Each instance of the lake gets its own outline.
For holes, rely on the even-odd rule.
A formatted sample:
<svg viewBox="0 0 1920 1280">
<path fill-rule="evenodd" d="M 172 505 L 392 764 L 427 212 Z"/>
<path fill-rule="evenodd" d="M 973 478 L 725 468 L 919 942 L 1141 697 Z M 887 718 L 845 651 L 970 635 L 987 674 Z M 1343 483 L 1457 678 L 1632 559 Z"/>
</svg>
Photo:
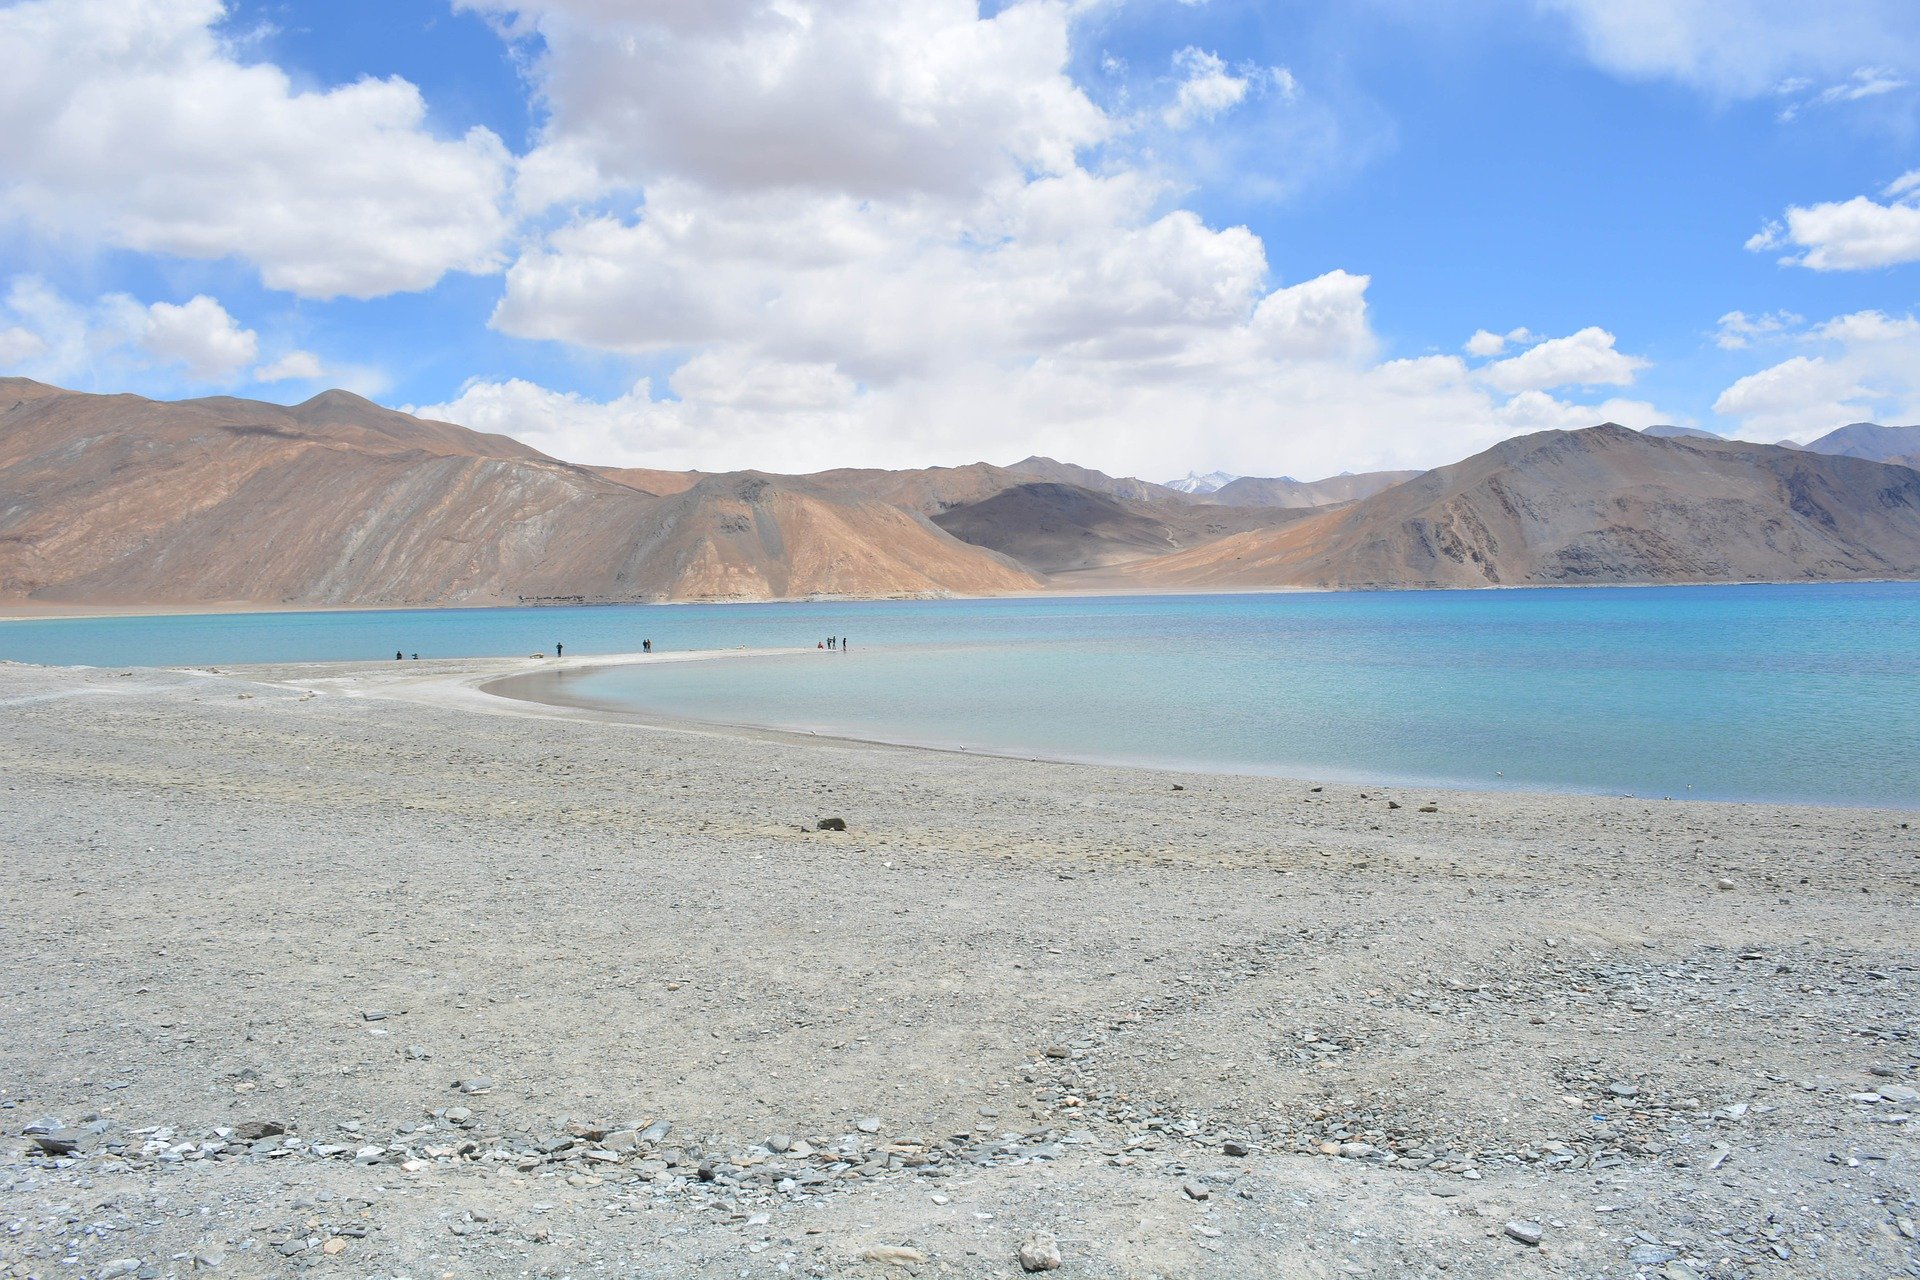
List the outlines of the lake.
<svg viewBox="0 0 1920 1280">
<path fill-rule="evenodd" d="M 0 658 L 116 667 L 388 658 L 397 650 L 433 657 L 527 654 L 564 642 L 570 655 L 635 651 L 649 637 L 658 650 L 808 646 L 828 634 L 849 636 L 852 651 L 608 669 L 574 679 L 578 696 L 653 714 L 1055 758 L 1358 782 L 1605 792 L 1655 796 L 1920 806 L 1920 583 L 996 599 L 214 615 L 185 617 L 41 620 L 0 624 Z"/>
</svg>

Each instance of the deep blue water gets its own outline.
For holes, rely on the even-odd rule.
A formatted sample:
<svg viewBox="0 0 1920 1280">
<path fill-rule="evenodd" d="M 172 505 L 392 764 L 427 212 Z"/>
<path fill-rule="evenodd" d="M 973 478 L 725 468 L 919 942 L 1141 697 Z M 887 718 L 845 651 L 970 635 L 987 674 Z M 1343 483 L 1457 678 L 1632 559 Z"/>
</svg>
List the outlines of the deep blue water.
<svg viewBox="0 0 1920 1280">
<path fill-rule="evenodd" d="M 852 638 L 853 651 L 606 670 L 576 677 L 579 693 L 660 714 L 1017 753 L 1315 778 L 1920 807 L 1920 584 L 1828 585 L 1123 597 L 277 614 L 0 623 L 0 656 L 35 662 L 164 665 L 390 657 L 396 649 L 438 657 L 529 653 L 564 641 L 570 654 L 633 651 L 648 637 L 659 650 L 808 645 L 829 632 Z"/>
</svg>

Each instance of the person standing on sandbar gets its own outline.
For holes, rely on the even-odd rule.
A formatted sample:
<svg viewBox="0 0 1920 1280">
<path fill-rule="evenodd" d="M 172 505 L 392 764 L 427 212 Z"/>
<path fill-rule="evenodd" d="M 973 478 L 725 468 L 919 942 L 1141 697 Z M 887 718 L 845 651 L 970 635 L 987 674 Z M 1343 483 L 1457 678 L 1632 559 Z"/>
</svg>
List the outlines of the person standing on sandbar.
<svg viewBox="0 0 1920 1280">
<path fill-rule="evenodd" d="M 563 645 L 557 641 L 554 646 L 557 659 L 563 656 Z"/>
</svg>

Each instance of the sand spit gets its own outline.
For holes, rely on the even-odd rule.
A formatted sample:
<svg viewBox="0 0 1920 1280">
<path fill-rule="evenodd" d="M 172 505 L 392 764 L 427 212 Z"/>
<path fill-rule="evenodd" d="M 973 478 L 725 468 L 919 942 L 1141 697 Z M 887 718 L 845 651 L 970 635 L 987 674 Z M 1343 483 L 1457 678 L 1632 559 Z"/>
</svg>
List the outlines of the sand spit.
<svg viewBox="0 0 1920 1280">
<path fill-rule="evenodd" d="M 535 664 L 405 664 L 209 673 L 0 667 L 0 883 L 9 913 L 0 966 L 0 1275 L 119 1275 L 1005 1277 L 1034 1265 L 1081 1277 L 1415 1276 L 1916 1276 L 1920 1185 L 1920 816 L 1894 812 L 1390 790 L 1072 766 L 627 723 L 492 698 L 475 685 Z"/>
</svg>

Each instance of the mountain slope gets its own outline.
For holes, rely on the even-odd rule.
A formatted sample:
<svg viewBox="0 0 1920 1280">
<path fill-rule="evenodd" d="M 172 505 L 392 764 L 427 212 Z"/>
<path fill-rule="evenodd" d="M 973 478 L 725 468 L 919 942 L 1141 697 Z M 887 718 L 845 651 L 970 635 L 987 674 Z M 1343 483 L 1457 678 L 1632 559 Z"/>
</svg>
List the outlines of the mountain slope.
<svg viewBox="0 0 1920 1280">
<path fill-rule="evenodd" d="M 1069 485 L 1129 500 L 1183 500 L 1188 496 L 1168 487 L 1132 478 L 1116 478 L 1096 470 L 1037 456 L 1031 456 L 1004 468 L 1027 479 Z"/>
<path fill-rule="evenodd" d="M 1815 452 L 1920 467 L 1920 426 L 1883 426 L 1872 423 L 1853 423 L 1838 429 L 1800 447 Z"/>
<path fill-rule="evenodd" d="M 1742 443 L 1653 437 L 1610 424 L 1575 432 L 1550 431 L 1516 439 L 1348 507 L 1317 513 L 1281 529 L 1239 535 L 1126 569 L 1128 579 L 1141 584 L 1204 586 L 1460 587 L 1517 584 L 1741 581 L 1920 576 L 1920 472 L 1895 466 Z"/>
<path fill-rule="evenodd" d="M 1405 470 L 1340 475 L 1313 482 L 1303 482 L 1287 477 L 1268 478 L 1244 477 L 1236 479 L 1205 497 L 1206 502 L 1230 505 L 1299 509 L 1332 505 L 1360 500 L 1412 479 L 1422 472 Z"/>
<path fill-rule="evenodd" d="M 994 550 L 1038 573 L 1055 574 L 1103 568 L 1142 560 L 1210 542 L 1250 529 L 1271 527 L 1301 514 L 1276 510 L 1190 505 L 1176 502 L 1131 501 L 1071 485 L 1038 482 L 1012 487 L 974 504 L 957 507 L 931 517 L 938 526 L 967 542 Z"/>
<path fill-rule="evenodd" d="M 1025 571 L 897 509 L 750 477 L 709 477 L 673 497 L 659 497 L 586 468 L 554 461 L 515 441 L 393 413 L 339 392 L 291 408 L 225 398 L 169 404 L 128 396 L 89 396 L 6 379 L 0 386 L 0 597 L 108 603 L 470 604 L 559 599 L 608 600 L 1023 590 L 1037 584 Z"/>
</svg>

